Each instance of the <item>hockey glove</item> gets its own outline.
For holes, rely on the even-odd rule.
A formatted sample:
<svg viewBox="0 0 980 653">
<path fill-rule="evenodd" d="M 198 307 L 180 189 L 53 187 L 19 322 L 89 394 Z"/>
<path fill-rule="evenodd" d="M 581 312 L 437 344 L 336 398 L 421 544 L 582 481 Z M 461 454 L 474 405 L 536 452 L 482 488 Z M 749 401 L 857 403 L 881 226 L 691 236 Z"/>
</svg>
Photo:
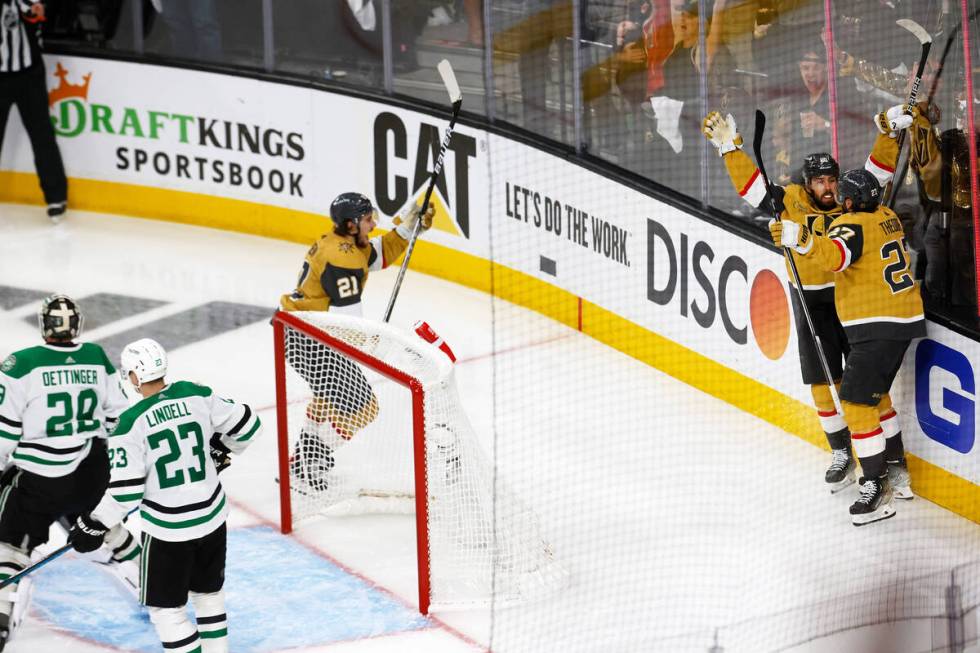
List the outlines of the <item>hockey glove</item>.
<svg viewBox="0 0 980 653">
<path fill-rule="evenodd" d="M 884 111 L 877 114 L 874 118 L 875 125 L 882 134 L 885 134 L 892 138 L 896 137 L 898 132 L 911 126 L 913 122 L 913 116 L 906 111 L 905 105 L 896 105 Z"/>
<path fill-rule="evenodd" d="M 703 119 L 702 131 L 711 144 L 715 146 L 721 156 L 741 148 L 743 143 L 742 137 L 737 132 L 735 121 L 732 115 L 728 114 L 723 118 L 719 112 L 713 110 Z"/>
<path fill-rule="evenodd" d="M 221 442 L 219 434 L 214 434 L 210 441 L 210 455 L 218 474 L 219 474 L 231 465 L 230 449 Z"/>
<path fill-rule="evenodd" d="M 77 518 L 75 523 L 71 528 L 68 535 L 68 540 L 75 550 L 81 553 L 86 553 L 94 551 L 100 548 L 104 541 L 105 536 L 109 529 L 100 522 L 89 515 L 82 515 Z"/>
<path fill-rule="evenodd" d="M 394 218 L 395 230 L 404 240 L 409 240 L 419 219 L 419 215 L 421 210 L 420 206 L 414 205 L 404 220 L 399 217 Z M 435 213 L 435 207 L 429 206 L 424 216 L 422 216 L 422 231 L 428 230 L 432 225 L 433 220 Z"/>
<path fill-rule="evenodd" d="M 812 247 L 813 242 L 809 228 L 804 225 L 790 221 L 784 220 L 771 220 L 768 225 L 774 243 L 779 247 L 791 247 L 799 253 L 804 254 L 808 253 Z"/>
</svg>

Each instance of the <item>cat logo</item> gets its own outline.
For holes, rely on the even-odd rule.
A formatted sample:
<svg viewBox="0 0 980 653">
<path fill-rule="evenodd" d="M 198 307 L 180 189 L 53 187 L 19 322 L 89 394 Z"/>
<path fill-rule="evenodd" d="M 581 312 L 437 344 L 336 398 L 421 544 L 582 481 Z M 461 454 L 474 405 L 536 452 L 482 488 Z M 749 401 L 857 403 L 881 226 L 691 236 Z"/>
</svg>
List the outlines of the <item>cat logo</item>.
<svg viewBox="0 0 980 653">
<path fill-rule="evenodd" d="M 373 132 L 375 163 L 375 195 L 379 211 L 393 217 L 412 198 L 420 205 L 431 177 L 431 172 L 440 149 L 442 134 L 439 126 L 420 121 L 413 158 L 409 153 L 409 135 L 403 118 L 391 112 L 380 112 L 375 120 Z M 437 210 L 432 228 L 469 239 L 470 230 L 469 189 L 469 164 L 477 154 L 476 138 L 454 131 L 444 162 L 444 166 L 430 200 L 430 205 Z M 449 180 L 454 184 L 450 193 Z"/>
</svg>

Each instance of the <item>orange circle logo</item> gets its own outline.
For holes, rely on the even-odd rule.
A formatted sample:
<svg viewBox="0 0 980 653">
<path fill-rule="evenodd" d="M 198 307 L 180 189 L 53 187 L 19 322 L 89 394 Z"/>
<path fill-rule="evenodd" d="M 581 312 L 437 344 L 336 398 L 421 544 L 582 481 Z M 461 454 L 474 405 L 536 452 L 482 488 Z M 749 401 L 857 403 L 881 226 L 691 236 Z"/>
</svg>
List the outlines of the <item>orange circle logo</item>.
<svg viewBox="0 0 980 653">
<path fill-rule="evenodd" d="M 762 270 L 756 276 L 752 284 L 750 299 L 750 319 L 755 339 L 762 353 L 771 360 L 777 360 L 784 354 L 789 341 L 790 329 L 790 318 L 787 296 L 780 279 L 770 270 Z"/>
</svg>

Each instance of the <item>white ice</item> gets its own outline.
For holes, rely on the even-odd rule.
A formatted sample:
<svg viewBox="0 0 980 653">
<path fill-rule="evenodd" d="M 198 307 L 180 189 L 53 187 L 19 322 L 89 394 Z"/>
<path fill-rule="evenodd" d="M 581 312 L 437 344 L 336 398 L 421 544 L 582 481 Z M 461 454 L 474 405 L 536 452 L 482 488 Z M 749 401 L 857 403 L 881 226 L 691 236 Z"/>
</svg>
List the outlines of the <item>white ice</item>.
<svg viewBox="0 0 980 653">
<path fill-rule="evenodd" d="M 856 600 L 888 602 L 887 585 L 897 582 L 908 594 L 920 591 L 913 579 L 980 558 L 980 527 L 919 498 L 899 505 L 895 519 L 860 529 L 852 527 L 846 512 L 855 490 L 831 496 L 821 480 L 829 455 L 766 423 L 540 315 L 424 274 L 408 273 L 392 321 L 406 328 L 419 318 L 428 320 L 461 357 L 456 376 L 467 412 L 508 485 L 535 509 L 556 554 L 572 570 L 571 586 L 558 597 L 494 613 L 492 642 L 490 611 L 446 612 L 430 629 L 294 650 L 362 653 L 378 651 L 560 651 L 707 651 L 717 628 L 723 651 L 752 651 L 742 630 L 774 628 L 771 645 L 804 621 L 832 628 Z M 87 333 L 88 339 L 106 336 L 151 318 L 214 299 L 273 307 L 294 282 L 307 246 L 181 225 L 74 211 L 55 228 L 36 207 L 0 205 L 0 284 L 84 295 L 95 292 L 113 292 L 170 301 L 167 307 Z M 233 507 L 229 527 L 278 523 L 271 328 L 262 322 L 170 352 L 171 377 L 197 380 L 262 410 L 266 434 L 222 476 Z M 412 516 L 366 516 L 319 520 L 301 525 L 293 537 L 410 606 L 417 605 Z M 13 653 L 66 650 L 84 653 L 119 649 L 80 639 L 32 615 L 7 650 Z M 0 313 L 0 355 L 38 342 L 37 330 L 22 320 L 36 309 L 32 304 Z M 372 273 L 364 304 L 367 316 L 382 315 L 395 273 Z M 920 628 L 906 634 L 894 650 L 929 650 Z M 752 620 L 811 604 L 816 606 L 784 619 Z M 790 650 L 819 652 L 820 641 Z M 837 599 L 864 591 L 872 593 L 860 599 Z M 289 620 L 290 614 L 272 614 L 268 619 Z M 57 562 L 41 573 L 58 574 Z"/>
</svg>

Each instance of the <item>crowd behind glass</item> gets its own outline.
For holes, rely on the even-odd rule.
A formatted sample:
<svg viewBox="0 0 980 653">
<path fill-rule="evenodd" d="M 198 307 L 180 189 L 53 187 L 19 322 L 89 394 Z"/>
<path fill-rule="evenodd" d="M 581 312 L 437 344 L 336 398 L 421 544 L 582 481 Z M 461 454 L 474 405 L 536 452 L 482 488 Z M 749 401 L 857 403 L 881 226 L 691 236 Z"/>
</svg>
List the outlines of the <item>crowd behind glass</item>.
<svg viewBox="0 0 980 653">
<path fill-rule="evenodd" d="M 877 133 L 871 119 L 876 112 L 907 100 L 921 44 L 895 21 L 911 18 L 931 35 L 934 43 L 919 89 L 919 111 L 905 153 L 912 152 L 908 173 L 895 184 L 895 207 L 905 226 L 927 307 L 958 322 L 977 327 L 973 191 L 978 165 L 970 158 L 967 66 L 980 84 L 980 24 L 973 18 L 980 0 L 969 0 L 969 19 L 964 30 L 962 3 L 949 0 L 110 0 L 79 2 L 49 0 L 46 36 L 52 48 L 73 51 L 108 49 L 141 56 L 185 59 L 319 79 L 442 103 L 444 97 L 434 65 L 445 56 L 454 63 L 470 111 L 514 125 L 683 194 L 696 203 L 763 229 L 767 218 L 742 202 L 700 131 L 702 117 L 713 108 L 733 115 L 747 141 L 751 141 L 755 108 L 763 108 L 769 120 L 763 149 L 770 178 L 779 183 L 798 181 L 803 156 L 813 152 L 834 152 L 844 170 L 862 165 Z"/>
</svg>

